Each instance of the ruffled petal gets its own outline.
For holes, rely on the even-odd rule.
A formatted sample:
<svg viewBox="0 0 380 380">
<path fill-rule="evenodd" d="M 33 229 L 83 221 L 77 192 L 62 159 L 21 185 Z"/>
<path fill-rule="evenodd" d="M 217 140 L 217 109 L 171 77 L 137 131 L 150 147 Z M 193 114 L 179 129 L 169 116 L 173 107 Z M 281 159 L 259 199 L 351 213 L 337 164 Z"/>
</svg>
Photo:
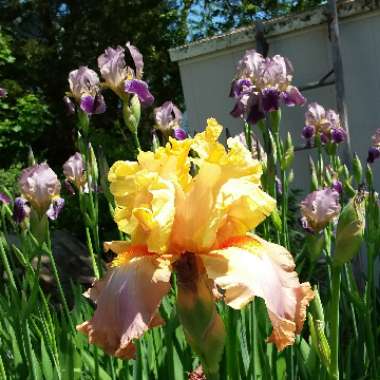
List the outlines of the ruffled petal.
<svg viewBox="0 0 380 380">
<path fill-rule="evenodd" d="M 306 307 L 314 296 L 309 283 L 300 284 L 297 273 L 294 271 L 295 265 L 292 257 L 286 249 L 278 245 L 270 243 L 256 236 L 246 236 L 244 237 L 232 238 L 225 242 L 220 248 L 202 256 L 209 278 L 213 279 L 217 285 L 225 291 L 224 295 L 225 301 L 228 305 L 236 309 L 241 309 L 256 296 L 264 299 L 273 328 L 272 333 L 268 340 L 276 344 L 279 351 L 287 346 L 293 344 L 295 339 L 295 334 L 301 331 L 306 315 Z"/>
<path fill-rule="evenodd" d="M 117 204 L 114 217 L 117 224 L 120 230 L 129 234 L 133 244 L 147 244 L 149 250 L 153 252 L 162 253 L 166 252 L 174 218 L 175 210 L 175 188 L 172 182 L 159 177 L 157 173 L 142 170 L 133 175 L 128 175 L 122 179 L 117 179 L 111 183 L 110 189 L 114 196 Z"/>
<path fill-rule="evenodd" d="M 162 324 L 162 320 L 159 316 L 157 310 L 161 300 L 169 291 L 170 270 L 166 262 L 160 260 L 153 256 L 133 257 L 127 264 L 110 269 L 104 278 L 95 282 L 93 287 L 88 291 L 88 295 L 97 305 L 93 318 L 77 326 L 77 330 L 88 335 L 90 344 L 95 344 L 111 355 L 121 358 L 133 358 L 135 350 L 133 339 L 139 338 L 150 328 Z"/>
</svg>

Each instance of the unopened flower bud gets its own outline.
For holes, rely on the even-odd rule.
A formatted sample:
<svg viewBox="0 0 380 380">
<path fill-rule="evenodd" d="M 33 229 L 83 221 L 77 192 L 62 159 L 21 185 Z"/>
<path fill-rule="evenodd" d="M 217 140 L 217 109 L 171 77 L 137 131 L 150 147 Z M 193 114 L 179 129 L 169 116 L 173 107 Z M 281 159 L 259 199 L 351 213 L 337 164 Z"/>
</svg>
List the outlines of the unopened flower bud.
<svg viewBox="0 0 380 380">
<path fill-rule="evenodd" d="M 174 263 L 174 267 L 177 274 L 178 284 L 177 311 L 187 339 L 192 348 L 202 359 L 206 374 L 209 373 L 217 374 L 219 370 L 219 363 L 223 354 L 225 338 L 225 332 L 223 323 L 217 311 L 207 279 L 204 266 L 199 258 L 192 253 L 187 253 L 182 255 L 178 261 Z"/>
<path fill-rule="evenodd" d="M 361 183 L 362 177 L 363 172 L 361 162 L 357 154 L 354 154 L 354 156 L 352 162 L 352 167 L 354 178 L 357 184 Z"/>
<path fill-rule="evenodd" d="M 336 241 L 335 252 L 333 262 L 336 265 L 343 265 L 352 259 L 358 252 L 362 243 L 364 234 L 365 224 L 365 208 L 364 195 L 362 191 L 359 191 L 345 206 L 342 211 L 339 218 L 336 235 Z"/>
</svg>

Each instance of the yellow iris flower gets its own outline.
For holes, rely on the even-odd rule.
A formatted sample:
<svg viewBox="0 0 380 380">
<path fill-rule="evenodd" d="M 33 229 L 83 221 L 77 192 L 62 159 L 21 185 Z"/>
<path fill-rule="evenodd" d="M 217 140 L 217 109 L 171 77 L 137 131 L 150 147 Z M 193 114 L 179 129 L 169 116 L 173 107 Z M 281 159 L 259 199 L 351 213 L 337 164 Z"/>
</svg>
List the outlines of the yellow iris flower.
<svg viewBox="0 0 380 380">
<path fill-rule="evenodd" d="M 260 179 L 262 172 L 262 166 L 237 139 L 228 139 L 228 150 L 217 141 L 223 129 L 215 119 L 209 119 L 205 131 L 183 141 L 170 140 L 168 144 L 154 152 L 140 152 L 137 162 L 117 161 L 110 170 L 109 179 L 116 204 L 115 220 L 120 230 L 130 235 L 131 242 L 119 241 L 106 243 L 105 247 L 118 254 L 105 277 L 95 283 L 88 293 L 97 304 L 97 308 L 92 319 L 78 326 L 78 330 L 88 335 L 90 343 L 96 344 L 112 355 L 123 358 L 132 357 L 134 353 L 133 339 L 141 337 L 147 329 L 162 323 L 158 310 L 159 304 L 170 288 L 170 276 L 182 256 L 191 253 L 195 258 L 210 282 L 223 292 L 224 303 L 235 309 L 241 309 L 256 296 L 264 298 L 273 327 L 269 341 L 274 342 L 279 350 L 291 345 L 302 328 L 308 303 L 314 296 L 309 283 L 300 284 L 291 254 L 283 247 L 266 241 L 249 233 L 275 209 L 275 200 L 261 189 Z"/>
</svg>

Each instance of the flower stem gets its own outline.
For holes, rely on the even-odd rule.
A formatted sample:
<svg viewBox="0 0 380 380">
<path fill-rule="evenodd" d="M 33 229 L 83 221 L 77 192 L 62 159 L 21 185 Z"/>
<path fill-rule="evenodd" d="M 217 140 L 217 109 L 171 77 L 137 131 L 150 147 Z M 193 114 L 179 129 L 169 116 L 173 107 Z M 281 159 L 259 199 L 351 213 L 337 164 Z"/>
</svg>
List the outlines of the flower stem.
<svg viewBox="0 0 380 380">
<path fill-rule="evenodd" d="M 339 380 L 339 315 L 340 288 L 341 276 L 341 266 L 333 266 L 332 271 L 332 294 L 330 314 L 331 332 L 331 354 L 330 375 L 332 380 Z"/>
<path fill-rule="evenodd" d="M 141 146 L 138 135 L 137 131 L 136 131 L 132 133 L 133 138 L 135 147 L 136 147 L 137 151 L 141 150 Z"/>
</svg>

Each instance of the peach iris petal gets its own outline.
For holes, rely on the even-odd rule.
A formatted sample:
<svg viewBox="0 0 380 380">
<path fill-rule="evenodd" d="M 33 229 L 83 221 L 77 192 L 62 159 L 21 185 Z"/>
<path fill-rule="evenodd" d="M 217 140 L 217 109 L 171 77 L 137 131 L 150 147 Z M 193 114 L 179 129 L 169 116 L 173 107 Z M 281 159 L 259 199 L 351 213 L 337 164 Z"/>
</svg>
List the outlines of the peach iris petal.
<svg viewBox="0 0 380 380">
<path fill-rule="evenodd" d="M 120 358 L 132 358 L 134 354 L 133 340 L 142 336 L 149 328 L 162 324 L 162 320 L 159 316 L 157 310 L 161 300 L 169 291 L 170 270 L 166 262 L 151 256 L 133 257 L 127 264 L 110 269 L 104 278 L 95 282 L 94 286 L 88 292 L 90 298 L 96 302 L 97 307 L 92 319 L 77 326 L 77 330 L 87 335 L 90 343 L 98 345 L 107 353 Z"/>
<path fill-rule="evenodd" d="M 264 298 L 273 328 L 272 333 L 268 340 L 276 344 L 277 348 L 281 350 L 294 343 L 296 333 L 301 332 L 306 315 L 306 307 L 314 296 L 309 283 L 300 284 L 297 273 L 294 271 L 295 265 L 292 257 L 286 249 L 278 245 L 270 243 L 255 236 L 229 241 L 234 245 L 210 252 L 210 254 L 201 255 L 209 277 L 214 280 L 217 285 L 225 291 L 225 302 L 230 306 L 239 310 L 256 297 Z"/>
</svg>

